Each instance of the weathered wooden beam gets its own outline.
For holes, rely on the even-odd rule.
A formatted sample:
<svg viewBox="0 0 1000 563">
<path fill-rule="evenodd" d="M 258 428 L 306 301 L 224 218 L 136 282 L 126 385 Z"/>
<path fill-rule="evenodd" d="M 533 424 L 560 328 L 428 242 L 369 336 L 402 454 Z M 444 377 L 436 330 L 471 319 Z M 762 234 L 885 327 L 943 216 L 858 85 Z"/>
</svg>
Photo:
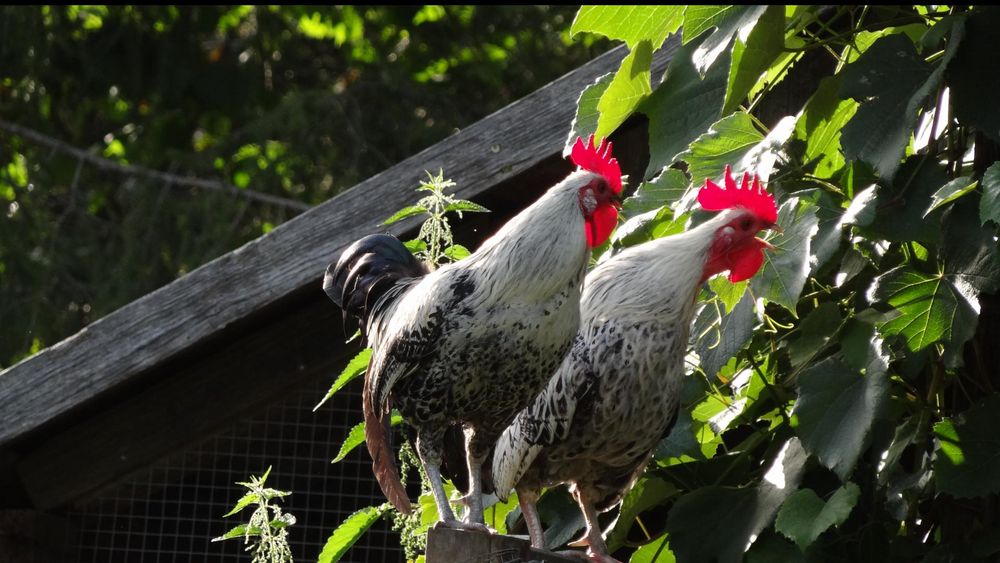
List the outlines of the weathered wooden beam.
<svg viewBox="0 0 1000 563">
<path fill-rule="evenodd" d="M 543 550 L 534 549 L 526 538 L 480 532 L 456 530 L 445 528 L 433 528 L 428 531 L 426 555 L 426 563 L 580 563 L 580 558 L 572 558 Z"/>
</svg>

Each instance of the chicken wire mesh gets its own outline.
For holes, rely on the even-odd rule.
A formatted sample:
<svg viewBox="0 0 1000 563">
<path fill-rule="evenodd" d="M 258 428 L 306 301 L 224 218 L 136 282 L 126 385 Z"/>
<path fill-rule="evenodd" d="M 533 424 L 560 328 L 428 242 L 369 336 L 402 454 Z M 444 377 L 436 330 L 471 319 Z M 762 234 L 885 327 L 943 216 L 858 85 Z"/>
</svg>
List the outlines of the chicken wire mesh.
<svg viewBox="0 0 1000 563">
<path fill-rule="evenodd" d="M 210 542 L 249 516 L 250 508 L 227 519 L 221 518 L 246 491 L 236 481 L 247 481 L 250 475 L 262 475 L 269 465 L 273 467 L 266 486 L 293 492 L 281 502 L 284 511 L 293 514 L 298 521 L 290 530 L 289 541 L 296 561 L 315 561 L 332 530 L 355 510 L 385 501 L 371 473 L 370 461 L 364 451 L 356 451 L 335 466 L 330 464 L 351 427 L 361 421 L 360 390 L 345 389 L 316 412 L 311 412 L 330 384 L 324 380 L 295 391 L 290 397 L 184 451 L 130 477 L 88 501 L 71 508 L 67 513 L 74 529 L 71 539 L 78 563 L 139 562 L 250 562 L 241 540 Z M 355 544 L 342 561 L 374 562 L 398 562 L 404 559 L 397 534 L 381 519 Z"/>
</svg>

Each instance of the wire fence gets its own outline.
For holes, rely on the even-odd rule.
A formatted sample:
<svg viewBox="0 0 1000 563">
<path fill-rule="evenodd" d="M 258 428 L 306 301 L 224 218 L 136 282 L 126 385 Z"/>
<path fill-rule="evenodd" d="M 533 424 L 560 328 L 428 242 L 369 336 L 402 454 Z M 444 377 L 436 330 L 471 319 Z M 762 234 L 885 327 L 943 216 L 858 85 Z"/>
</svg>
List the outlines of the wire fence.
<svg viewBox="0 0 1000 563">
<path fill-rule="evenodd" d="M 240 522 L 243 513 L 222 519 L 246 490 L 235 483 L 273 467 L 266 486 L 294 493 L 282 501 L 283 510 L 295 515 L 297 522 L 290 530 L 290 542 L 296 562 L 315 561 L 332 530 L 355 510 L 385 501 L 371 473 L 370 461 L 363 446 L 336 465 L 330 464 L 351 427 L 361 421 L 360 385 L 342 391 L 315 413 L 311 410 L 326 391 L 330 382 L 324 380 L 295 392 L 292 396 L 200 443 L 124 480 L 91 500 L 73 507 L 68 515 L 75 529 L 72 540 L 79 563 L 138 562 L 250 562 L 250 556 L 239 539 L 212 543 L 210 539 L 221 535 Z M 404 560 L 397 533 L 391 531 L 388 523 L 380 519 L 347 554 L 343 561 L 396 563 Z"/>
</svg>

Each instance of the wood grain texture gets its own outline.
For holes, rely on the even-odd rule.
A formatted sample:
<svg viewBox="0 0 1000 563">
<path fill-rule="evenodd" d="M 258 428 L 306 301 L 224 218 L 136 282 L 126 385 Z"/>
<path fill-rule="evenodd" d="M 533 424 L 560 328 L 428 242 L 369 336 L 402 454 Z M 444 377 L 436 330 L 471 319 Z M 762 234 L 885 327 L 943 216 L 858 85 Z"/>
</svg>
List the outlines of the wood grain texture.
<svg viewBox="0 0 1000 563">
<path fill-rule="evenodd" d="M 456 530 L 445 528 L 428 529 L 426 556 L 426 563 L 469 563 L 502 562 L 579 563 L 581 559 L 556 554 L 548 551 L 533 549 L 526 538 L 471 531 Z"/>
<path fill-rule="evenodd" d="M 338 337 L 314 333 L 316 326 L 339 327 L 332 307 L 315 310 L 323 296 L 320 287 L 323 271 L 345 246 L 370 232 L 404 233 L 419 223 L 415 218 L 384 229 L 378 223 L 393 211 L 413 202 L 415 186 L 425 170 L 444 169 L 458 184 L 457 196 L 466 199 L 507 199 L 500 191 L 510 189 L 530 171 L 559 154 L 581 89 L 597 77 L 615 69 L 626 51 L 618 48 L 456 134 L 278 227 L 274 231 L 201 267 L 182 278 L 114 312 L 66 340 L 0 373 L 0 445 L 23 453 L 18 472 L 37 506 L 58 506 L 182 447 L 238 414 L 266 401 L 307 377 L 328 373 L 351 353 Z M 667 48 L 654 61 L 654 72 L 663 70 L 675 48 Z M 65 478 L 67 464 L 80 473 L 71 483 Z M 526 190 L 533 197 L 543 185 Z M 71 419 L 74 424 L 51 424 Z"/>
</svg>

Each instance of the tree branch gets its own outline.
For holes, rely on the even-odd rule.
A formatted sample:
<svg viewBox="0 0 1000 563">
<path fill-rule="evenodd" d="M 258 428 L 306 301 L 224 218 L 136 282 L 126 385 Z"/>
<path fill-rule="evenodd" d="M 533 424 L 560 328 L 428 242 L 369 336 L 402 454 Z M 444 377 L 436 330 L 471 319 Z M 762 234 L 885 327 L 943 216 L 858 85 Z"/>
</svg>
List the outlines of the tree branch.
<svg viewBox="0 0 1000 563">
<path fill-rule="evenodd" d="M 34 142 L 71 155 L 96 167 L 129 175 L 143 176 L 160 180 L 170 185 L 192 187 L 225 193 L 255 201 L 293 209 L 300 212 L 310 209 L 310 205 L 294 200 L 247 189 L 243 189 L 222 181 L 204 179 L 191 176 L 183 176 L 129 164 L 121 164 L 94 154 L 29 128 L 0 119 L 0 128 Z"/>
</svg>

